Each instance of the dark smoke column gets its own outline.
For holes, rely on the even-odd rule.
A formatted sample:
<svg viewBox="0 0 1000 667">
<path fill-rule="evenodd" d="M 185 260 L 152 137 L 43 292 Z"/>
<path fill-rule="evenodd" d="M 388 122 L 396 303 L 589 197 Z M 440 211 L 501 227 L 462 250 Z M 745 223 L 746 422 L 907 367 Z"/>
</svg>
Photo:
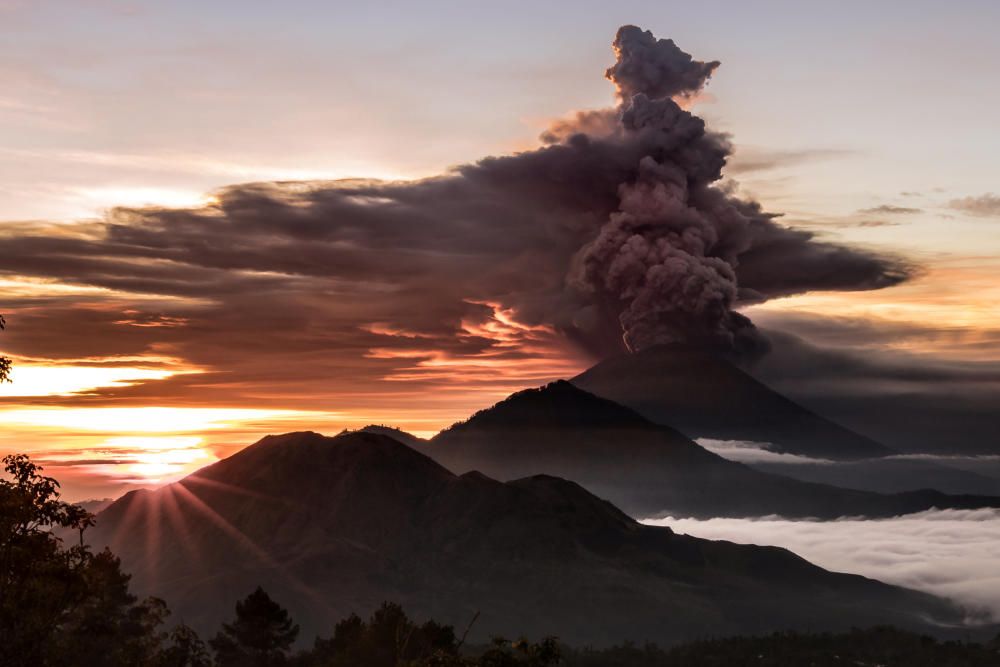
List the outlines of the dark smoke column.
<svg viewBox="0 0 1000 667">
<path fill-rule="evenodd" d="M 618 185 L 619 207 L 580 255 L 580 283 L 617 309 L 626 346 L 633 352 L 660 343 L 692 343 L 710 346 L 726 352 L 746 352 L 764 343 L 751 322 L 732 310 L 738 295 L 736 271 L 738 256 L 752 246 L 751 216 L 744 213 L 747 207 L 712 185 L 719 180 L 730 148 L 724 137 L 707 132 L 703 121 L 680 107 L 677 100 L 689 100 L 699 92 L 720 63 L 696 61 L 669 40 L 660 40 L 633 25 L 620 28 L 613 44 L 618 60 L 605 74 L 615 84 L 621 101 L 618 111 L 620 142 L 637 149 L 636 178 Z"/>
</svg>

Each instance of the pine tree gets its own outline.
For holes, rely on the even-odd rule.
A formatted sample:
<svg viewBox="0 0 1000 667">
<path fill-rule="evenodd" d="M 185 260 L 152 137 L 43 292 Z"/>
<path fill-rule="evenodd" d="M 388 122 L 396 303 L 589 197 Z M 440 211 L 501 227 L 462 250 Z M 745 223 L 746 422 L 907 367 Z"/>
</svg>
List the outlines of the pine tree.
<svg viewBox="0 0 1000 667">
<path fill-rule="evenodd" d="M 288 612 L 272 599 L 259 585 L 248 597 L 236 604 L 236 619 L 231 623 L 223 624 L 222 630 L 209 642 L 215 652 L 218 665 L 225 667 L 229 666 L 266 667 L 285 664 L 291 647 L 299 633 L 298 625 L 294 624 Z"/>
</svg>

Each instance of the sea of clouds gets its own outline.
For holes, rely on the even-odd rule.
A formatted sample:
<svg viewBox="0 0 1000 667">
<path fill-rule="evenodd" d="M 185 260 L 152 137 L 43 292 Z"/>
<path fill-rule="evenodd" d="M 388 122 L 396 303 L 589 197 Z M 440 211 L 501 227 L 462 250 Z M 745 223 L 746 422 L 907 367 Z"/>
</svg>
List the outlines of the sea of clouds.
<svg viewBox="0 0 1000 667">
<path fill-rule="evenodd" d="M 793 465 L 825 465 L 829 466 L 846 465 L 850 463 L 822 458 L 816 458 L 776 451 L 770 443 L 764 442 L 736 440 L 723 440 L 707 438 L 699 438 L 695 441 L 704 448 L 725 458 L 747 464 L 770 463 Z M 967 455 L 920 453 L 903 453 L 880 458 L 879 462 L 914 461 L 949 465 L 963 469 L 969 469 L 989 473 L 991 464 L 1000 464 L 1000 455 Z"/>
<path fill-rule="evenodd" d="M 725 518 L 699 519 L 669 517 L 645 520 L 646 524 L 668 526 L 676 532 L 704 538 L 785 547 L 827 570 L 860 574 L 886 582 L 950 598 L 970 610 L 970 618 L 985 613 L 1000 620 L 1000 509 L 978 509 L 974 510 L 934 510 L 887 519 L 866 519 L 846 518 L 833 521 L 791 520 L 775 517 L 744 519 Z"/>
<path fill-rule="evenodd" d="M 781 452 L 770 443 L 749 441 L 700 438 L 696 441 L 706 449 L 724 458 L 752 466 L 762 471 L 794 477 L 801 480 L 885 493 L 892 493 L 931 488 L 951 494 L 1000 495 L 1000 455 L 967 455 L 920 453 L 904 453 L 873 459 L 838 461 Z"/>
<path fill-rule="evenodd" d="M 706 438 L 699 438 L 695 441 L 704 448 L 724 458 L 735 461 L 748 464 L 766 463 L 812 465 L 833 465 L 838 462 L 832 460 L 772 451 L 770 443 L 736 440 L 721 440 Z"/>
</svg>

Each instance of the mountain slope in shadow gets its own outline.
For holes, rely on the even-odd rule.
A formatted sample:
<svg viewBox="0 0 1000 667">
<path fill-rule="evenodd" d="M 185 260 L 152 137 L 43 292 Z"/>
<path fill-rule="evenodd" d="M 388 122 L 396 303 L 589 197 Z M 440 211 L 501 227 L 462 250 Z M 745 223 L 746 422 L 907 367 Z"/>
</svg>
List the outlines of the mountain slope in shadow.
<svg viewBox="0 0 1000 667">
<path fill-rule="evenodd" d="M 210 632 L 232 613 L 232 604 L 260 583 L 301 622 L 306 642 L 315 633 L 329 634 L 335 622 L 352 612 L 367 613 L 384 600 L 397 600 L 417 614 L 463 627 L 477 610 L 483 612 L 472 638 L 479 641 L 492 634 L 555 634 L 569 643 L 601 645 L 626 640 L 669 642 L 712 634 L 759 633 L 780 629 L 833 630 L 884 623 L 933 632 L 963 621 L 963 612 L 944 600 L 859 577 L 827 572 L 782 549 L 703 540 L 640 524 L 574 483 L 544 475 L 502 483 L 476 473 L 456 476 L 427 457 L 383 435 L 352 432 L 331 439 L 309 432 L 269 437 L 174 484 L 156 490 L 131 492 L 100 513 L 89 542 L 96 548 L 110 545 L 133 575 L 133 590 L 166 598 L 176 618 Z"/>
<path fill-rule="evenodd" d="M 729 361 L 697 347 L 677 345 L 661 345 L 633 354 L 622 355 L 602 361 L 570 381 L 578 387 L 636 410 L 653 422 L 670 425 L 691 438 L 751 441 L 766 443 L 775 451 L 816 458 L 847 460 L 886 456 L 896 453 L 882 444 L 833 422 L 801 406 L 766 386 Z"/>
<path fill-rule="evenodd" d="M 563 380 L 541 388 L 522 391 L 433 437 L 423 450 L 456 474 L 475 470 L 504 481 L 536 474 L 550 474 L 576 481 L 593 493 L 612 502 L 630 514 L 641 518 L 667 514 L 700 517 L 727 516 L 742 517 L 778 514 L 788 517 L 835 518 L 845 516 L 886 517 L 938 508 L 1000 507 L 1000 497 L 961 495 L 953 496 L 930 490 L 883 494 L 805 482 L 759 471 L 711 453 L 673 429 L 652 422 L 631 409 L 589 393 Z"/>
</svg>

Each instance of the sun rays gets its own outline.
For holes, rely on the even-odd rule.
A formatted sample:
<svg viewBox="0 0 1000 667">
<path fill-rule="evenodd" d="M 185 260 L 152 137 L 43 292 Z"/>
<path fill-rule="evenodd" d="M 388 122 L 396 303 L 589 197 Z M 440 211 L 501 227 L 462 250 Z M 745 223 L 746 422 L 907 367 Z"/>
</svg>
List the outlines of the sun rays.
<svg viewBox="0 0 1000 667">
<path fill-rule="evenodd" d="M 167 559 L 181 559 L 189 563 L 184 571 L 202 571 L 214 555 L 201 553 L 195 545 L 200 542 L 193 535 L 207 531 L 216 532 L 248 558 L 244 565 L 260 564 L 324 609 L 330 606 L 273 554 L 250 535 L 241 530 L 218 509 L 200 496 L 207 493 L 224 498 L 227 503 L 235 502 L 235 512 L 260 511 L 260 504 L 286 506 L 293 503 L 287 499 L 278 499 L 251 489 L 191 475 L 182 481 L 169 484 L 154 491 L 139 491 L 131 497 L 121 519 L 106 540 L 117 553 L 128 554 L 134 562 L 143 564 L 136 573 L 151 590 L 164 592 L 184 582 L 162 579 Z M 233 561 L 232 566 L 238 571 L 240 565 Z"/>
</svg>

